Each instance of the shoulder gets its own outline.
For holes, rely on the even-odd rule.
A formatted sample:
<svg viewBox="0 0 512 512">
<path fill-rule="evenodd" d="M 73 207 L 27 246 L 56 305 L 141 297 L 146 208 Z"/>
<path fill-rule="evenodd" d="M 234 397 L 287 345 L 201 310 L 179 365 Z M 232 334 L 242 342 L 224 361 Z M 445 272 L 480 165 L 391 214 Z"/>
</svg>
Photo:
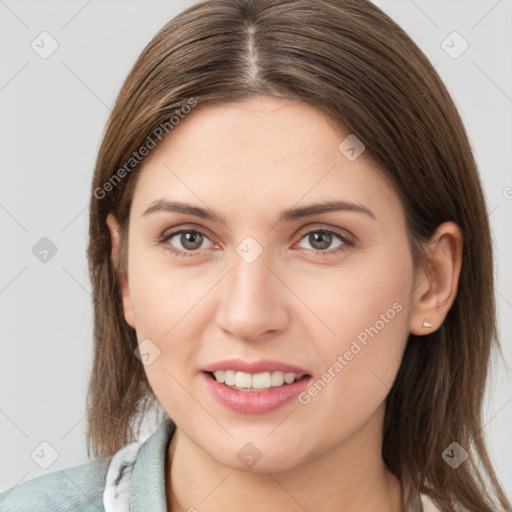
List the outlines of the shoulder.
<svg viewBox="0 0 512 512">
<path fill-rule="evenodd" d="M 5 512 L 27 512 L 38 511 L 66 512 L 70 511 L 77 512 L 103 512 L 103 495 L 105 480 L 110 458 L 103 458 L 88 462 L 84 464 L 41 476 L 20 484 L 0 494 L 0 511 Z"/>
</svg>

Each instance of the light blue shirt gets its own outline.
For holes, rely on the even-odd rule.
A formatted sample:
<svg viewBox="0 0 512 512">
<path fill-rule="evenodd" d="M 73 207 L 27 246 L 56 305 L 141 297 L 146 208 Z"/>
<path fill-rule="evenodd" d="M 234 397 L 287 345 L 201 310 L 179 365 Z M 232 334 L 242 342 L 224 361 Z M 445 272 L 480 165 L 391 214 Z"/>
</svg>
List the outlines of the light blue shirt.
<svg viewBox="0 0 512 512">
<path fill-rule="evenodd" d="M 77 466 L 38 477 L 16 486 L 0 494 L 0 512 L 105 512 L 104 501 L 107 474 L 112 457 L 105 457 Z M 167 420 L 141 445 L 136 455 L 129 483 L 129 512 L 167 512 L 165 488 L 165 460 L 167 448 L 175 429 L 175 425 L 171 420 Z"/>
</svg>

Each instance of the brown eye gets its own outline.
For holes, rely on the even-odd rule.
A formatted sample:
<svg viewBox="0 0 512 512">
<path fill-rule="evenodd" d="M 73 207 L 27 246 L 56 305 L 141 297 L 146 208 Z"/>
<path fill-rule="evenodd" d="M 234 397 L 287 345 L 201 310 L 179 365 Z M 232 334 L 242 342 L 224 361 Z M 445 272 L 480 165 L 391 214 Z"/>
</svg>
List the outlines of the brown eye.
<svg viewBox="0 0 512 512">
<path fill-rule="evenodd" d="M 188 250 L 195 250 L 199 249 L 202 244 L 203 240 L 203 236 L 201 233 L 194 231 L 190 231 L 186 232 L 181 232 L 179 240 L 183 247 Z"/>
<path fill-rule="evenodd" d="M 312 247 L 318 250 L 323 250 L 327 249 L 331 245 L 333 236 L 330 233 L 318 231 L 319 232 L 314 232 L 309 234 L 308 238 L 308 242 L 312 245 Z"/>
<path fill-rule="evenodd" d="M 171 253 L 183 256 L 191 256 L 200 253 L 200 249 L 204 249 L 203 244 L 204 240 L 209 240 L 206 234 L 194 229 L 180 229 L 182 230 L 177 230 L 164 234 L 160 241 Z"/>
<path fill-rule="evenodd" d="M 328 254 L 340 252 L 354 246 L 355 244 L 349 237 L 337 232 L 323 229 L 316 229 L 318 230 L 311 231 L 303 235 L 299 244 L 303 244 L 304 240 L 310 246 L 299 245 L 300 247 L 312 250 L 318 254 L 326 255 Z"/>
</svg>

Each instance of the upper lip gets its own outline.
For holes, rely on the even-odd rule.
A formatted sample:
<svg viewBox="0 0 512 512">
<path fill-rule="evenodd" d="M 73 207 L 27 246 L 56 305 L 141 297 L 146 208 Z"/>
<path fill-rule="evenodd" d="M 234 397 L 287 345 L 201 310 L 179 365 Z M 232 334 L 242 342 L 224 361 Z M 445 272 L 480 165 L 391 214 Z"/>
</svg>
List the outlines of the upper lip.
<svg viewBox="0 0 512 512">
<path fill-rule="evenodd" d="M 202 371 L 209 372 L 220 370 L 231 370 L 255 374 L 266 372 L 282 371 L 285 373 L 304 374 L 308 374 L 307 370 L 291 364 L 275 360 L 266 359 L 250 362 L 239 359 L 227 359 L 210 364 L 204 367 Z"/>
</svg>

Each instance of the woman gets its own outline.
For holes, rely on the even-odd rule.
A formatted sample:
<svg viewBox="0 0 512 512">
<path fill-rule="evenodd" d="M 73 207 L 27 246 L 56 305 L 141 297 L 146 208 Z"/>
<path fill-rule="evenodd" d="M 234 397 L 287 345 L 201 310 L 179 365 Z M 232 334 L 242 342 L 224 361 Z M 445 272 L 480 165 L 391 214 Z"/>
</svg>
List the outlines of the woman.
<svg viewBox="0 0 512 512">
<path fill-rule="evenodd" d="M 497 347 L 490 233 L 480 180 L 463 125 L 446 89 L 426 57 L 394 22 L 370 2 L 354 0 L 215 0 L 193 6 L 168 23 L 145 48 L 125 82 L 109 120 L 97 161 L 91 193 L 89 260 L 94 292 L 95 354 L 89 392 L 88 440 L 96 461 L 36 479 L 7 492 L 2 503 L 9 510 L 96 510 L 209 511 L 225 510 L 420 511 L 490 511 L 511 508 L 489 461 L 482 433 L 481 408 L 491 346 Z M 160 428 L 147 440 L 136 439 L 140 422 L 156 403 L 165 414 Z"/>
</svg>

